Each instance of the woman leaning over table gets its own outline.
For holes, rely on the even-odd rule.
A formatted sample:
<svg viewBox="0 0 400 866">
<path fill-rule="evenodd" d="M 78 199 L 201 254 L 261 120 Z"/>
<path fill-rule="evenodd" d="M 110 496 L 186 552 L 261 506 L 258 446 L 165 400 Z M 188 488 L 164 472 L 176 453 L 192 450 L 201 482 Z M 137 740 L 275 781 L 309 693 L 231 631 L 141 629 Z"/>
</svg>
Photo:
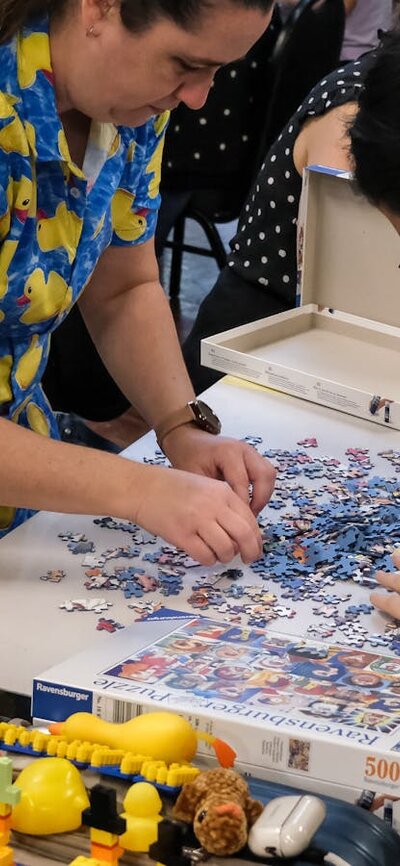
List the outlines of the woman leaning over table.
<svg viewBox="0 0 400 866">
<path fill-rule="evenodd" d="M 195 396 L 184 367 L 170 311 L 158 279 L 153 239 L 159 201 L 158 190 L 163 138 L 169 111 L 182 101 L 195 110 L 203 105 L 217 68 L 243 55 L 265 30 L 271 16 L 271 0 L 23 0 L 0 0 L 0 535 L 17 525 L 34 509 L 93 514 L 109 513 L 135 522 L 181 547 L 203 564 L 230 560 L 238 551 L 247 562 L 260 556 L 261 540 L 255 516 L 271 496 L 275 469 L 246 444 L 212 435 L 219 427 L 212 415 L 198 426 L 187 405 Z M 86 323 L 109 370 L 126 395 L 155 430 L 174 469 L 142 465 L 108 454 L 58 442 L 56 425 L 40 384 L 48 353 L 50 335 L 78 298 Z"/>
</svg>

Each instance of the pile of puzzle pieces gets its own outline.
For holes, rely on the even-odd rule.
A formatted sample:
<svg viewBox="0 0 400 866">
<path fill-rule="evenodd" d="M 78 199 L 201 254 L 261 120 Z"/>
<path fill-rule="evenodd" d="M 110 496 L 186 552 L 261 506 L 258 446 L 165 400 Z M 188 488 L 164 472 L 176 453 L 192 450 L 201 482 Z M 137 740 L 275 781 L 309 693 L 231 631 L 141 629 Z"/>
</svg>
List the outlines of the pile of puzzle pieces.
<svg viewBox="0 0 400 866">
<path fill-rule="evenodd" d="M 393 570 L 391 555 L 400 539 L 400 489 L 398 478 L 386 479 L 372 474 L 373 464 L 368 450 L 355 447 L 347 448 L 345 461 L 315 453 L 318 443 L 314 437 L 303 439 L 295 450 L 264 449 L 261 437 L 249 436 L 245 439 L 277 466 L 278 478 L 273 497 L 259 519 L 264 539 L 264 556 L 249 569 L 231 568 L 212 573 L 210 569 L 203 569 L 183 552 L 167 545 L 134 524 L 109 517 L 97 518 L 93 522 L 103 530 L 123 532 L 128 542 L 99 551 L 84 533 L 63 532 L 59 535 L 73 556 L 79 556 L 83 571 L 83 587 L 87 596 L 66 599 L 60 607 L 69 612 L 85 611 L 100 614 L 95 628 L 111 633 L 125 626 L 110 615 L 113 593 L 121 591 L 135 620 L 140 620 L 160 609 L 164 597 L 184 598 L 185 606 L 201 612 L 210 611 L 232 623 L 263 627 L 274 621 L 296 618 L 304 601 L 311 603 L 314 619 L 306 630 L 312 638 L 334 638 L 347 645 L 361 648 L 367 640 L 373 647 L 384 647 L 400 655 L 400 629 L 397 623 L 388 621 L 384 633 L 369 633 L 364 619 L 372 609 L 368 602 L 369 589 L 376 584 L 374 574 L 378 569 Z M 389 450 L 378 454 L 396 473 L 400 473 L 400 452 Z M 351 583 L 366 587 L 365 601 L 352 605 Z M 43 580 L 55 581 L 64 580 L 65 572 L 59 569 L 41 576 Z M 147 462 L 161 463 L 166 458 L 157 450 L 153 459 L 147 458 Z M 188 582 L 193 569 L 194 576 L 187 595 Z M 259 581 L 252 582 L 251 577 L 255 572 Z"/>
</svg>

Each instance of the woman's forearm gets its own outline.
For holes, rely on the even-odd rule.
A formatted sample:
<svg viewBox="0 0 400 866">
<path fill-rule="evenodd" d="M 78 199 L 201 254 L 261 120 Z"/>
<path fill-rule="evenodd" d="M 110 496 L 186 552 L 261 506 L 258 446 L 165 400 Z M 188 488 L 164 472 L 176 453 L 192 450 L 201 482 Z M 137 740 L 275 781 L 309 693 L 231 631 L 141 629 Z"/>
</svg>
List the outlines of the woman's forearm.
<svg viewBox="0 0 400 866">
<path fill-rule="evenodd" d="M 134 520 L 148 467 L 101 451 L 51 440 L 23 428 L 7 420 L 0 419 L 0 505 L 69 513 L 102 514 L 107 513 Z"/>
</svg>

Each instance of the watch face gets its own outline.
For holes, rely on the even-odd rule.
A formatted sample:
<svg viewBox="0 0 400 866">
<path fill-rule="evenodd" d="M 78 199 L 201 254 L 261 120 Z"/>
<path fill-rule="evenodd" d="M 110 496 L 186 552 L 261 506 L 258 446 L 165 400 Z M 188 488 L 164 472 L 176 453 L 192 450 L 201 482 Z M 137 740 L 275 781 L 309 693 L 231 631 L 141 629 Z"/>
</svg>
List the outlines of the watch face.
<svg viewBox="0 0 400 866">
<path fill-rule="evenodd" d="M 207 404 L 200 400 L 191 401 L 190 405 L 195 416 L 197 422 L 200 427 L 210 433 L 217 434 L 221 432 L 221 423 L 219 419 L 213 411 Z"/>
</svg>

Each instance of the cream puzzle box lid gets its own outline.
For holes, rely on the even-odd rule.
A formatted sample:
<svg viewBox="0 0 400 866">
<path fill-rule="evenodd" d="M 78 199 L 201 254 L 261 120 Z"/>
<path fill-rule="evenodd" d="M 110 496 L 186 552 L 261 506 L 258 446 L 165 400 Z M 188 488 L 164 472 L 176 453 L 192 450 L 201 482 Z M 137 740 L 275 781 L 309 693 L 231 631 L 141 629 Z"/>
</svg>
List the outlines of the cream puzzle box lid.
<svg viewBox="0 0 400 866">
<path fill-rule="evenodd" d="M 399 276 L 400 242 L 396 231 L 385 217 L 362 196 L 348 174 L 318 167 L 309 167 L 305 172 L 303 196 L 299 216 L 298 243 L 299 283 L 298 305 L 295 309 L 204 339 L 201 346 L 201 360 L 204 365 L 396 429 L 400 429 L 400 285 Z"/>
</svg>

